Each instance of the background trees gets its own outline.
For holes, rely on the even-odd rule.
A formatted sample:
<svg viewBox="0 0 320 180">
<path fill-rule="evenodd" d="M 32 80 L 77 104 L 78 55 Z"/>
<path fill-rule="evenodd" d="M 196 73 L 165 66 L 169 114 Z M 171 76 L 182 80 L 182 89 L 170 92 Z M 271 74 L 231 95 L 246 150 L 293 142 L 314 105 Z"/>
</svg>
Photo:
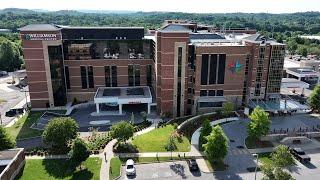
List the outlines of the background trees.
<svg viewBox="0 0 320 180">
<path fill-rule="evenodd" d="M 75 120 L 69 117 L 58 117 L 60 118 L 55 118 L 50 121 L 46 127 L 42 135 L 43 140 L 45 144 L 49 145 L 55 153 L 67 153 L 69 150 L 68 143 L 69 143 L 74 139 L 77 137 L 77 133 L 79 128 L 78 125 Z"/>
<path fill-rule="evenodd" d="M 262 108 L 258 107 L 256 107 L 250 115 L 249 118 L 250 118 L 250 122 L 248 126 L 248 130 L 249 138 L 256 139 L 260 138 L 261 136 L 265 135 L 269 132 L 271 120 L 270 122 L 269 118 L 269 114 L 265 112 Z"/>
<path fill-rule="evenodd" d="M 15 142 L 14 142 L 6 131 L 6 129 L 2 126 L 0 124 L 0 151 L 2 150 L 14 148 L 15 146 Z"/>
<path fill-rule="evenodd" d="M 207 142 L 204 146 L 205 151 L 204 151 L 209 159 L 213 162 L 220 162 L 224 159 L 227 154 L 228 146 L 228 139 L 224 133 L 222 129 L 218 124 L 217 126 L 213 127 L 211 134 L 208 136 L 207 137 Z"/>
<path fill-rule="evenodd" d="M 0 70 L 9 71 L 13 71 L 19 69 L 20 69 L 22 63 L 23 63 L 22 59 L 22 55 L 21 48 L 20 44 L 13 42 L 8 39 L 4 37 L 0 37 Z"/>
<path fill-rule="evenodd" d="M 312 92 L 308 100 L 309 104 L 314 111 L 319 112 L 320 112 L 320 85 L 317 85 Z"/>
</svg>

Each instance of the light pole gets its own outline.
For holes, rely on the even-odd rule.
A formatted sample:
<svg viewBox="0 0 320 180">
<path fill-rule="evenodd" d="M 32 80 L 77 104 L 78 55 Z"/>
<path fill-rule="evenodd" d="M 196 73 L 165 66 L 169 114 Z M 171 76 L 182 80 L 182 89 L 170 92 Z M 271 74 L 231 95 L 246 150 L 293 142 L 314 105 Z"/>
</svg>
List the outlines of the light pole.
<svg viewBox="0 0 320 180">
<path fill-rule="evenodd" d="M 258 154 L 254 153 L 253 155 L 256 159 L 257 163 L 256 161 L 257 165 L 256 163 L 255 174 L 255 180 L 256 180 L 257 171 L 258 165 Z"/>
<path fill-rule="evenodd" d="M 27 92 L 30 92 L 27 90 L 22 90 L 19 92 L 24 92 L 25 93 L 26 105 L 26 110 L 28 107 L 28 103 L 27 96 Z"/>
</svg>

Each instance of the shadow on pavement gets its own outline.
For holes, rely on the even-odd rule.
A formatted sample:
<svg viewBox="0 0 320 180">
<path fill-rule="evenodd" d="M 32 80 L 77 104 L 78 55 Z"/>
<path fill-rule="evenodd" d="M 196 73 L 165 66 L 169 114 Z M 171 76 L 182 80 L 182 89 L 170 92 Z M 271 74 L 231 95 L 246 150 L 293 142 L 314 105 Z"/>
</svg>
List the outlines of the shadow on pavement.
<svg viewBox="0 0 320 180">
<path fill-rule="evenodd" d="M 175 173 L 179 175 L 184 179 L 186 179 L 187 178 L 184 171 L 185 167 L 183 165 L 179 164 L 178 164 L 174 163 L 176 164 L 170 165 L 170 169 L 174 171 Z"/>
<path fill-rule="evenodd" d="M 197 171 L 190 171 L 193 176 L 196 177 L 200 177 L 201 175 L 201 171 L 199 170 Z"/>
<path fill-rule="evenodd" d="M 304 163 L 303 166 L 304 164 L 307 168 L 312 169 L 316 169 L 317 168 L 313 163 L 309 162 L 310 163 Z"/>
</svg>

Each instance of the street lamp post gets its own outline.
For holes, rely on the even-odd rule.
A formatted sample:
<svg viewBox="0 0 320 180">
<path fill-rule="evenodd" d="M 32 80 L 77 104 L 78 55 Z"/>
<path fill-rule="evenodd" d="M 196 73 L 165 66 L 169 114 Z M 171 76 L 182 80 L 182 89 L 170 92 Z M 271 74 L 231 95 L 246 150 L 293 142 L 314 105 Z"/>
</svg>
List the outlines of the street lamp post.
<svg viewBox="0 0 320 180">
<path fill-rule="evenodd" d="M 256 180 L 257 171 L 258 167 L 258 154 L 257 155 L 256 153 L 252 155 L 256 158 L 257 163 L 256 161 L 257 165 L 256 163 L 255 174 L 255 180 Z"/>
<path fill-rule="evenodd" d="M 30 92 L 26 90 L 22 90 L 19 92 L 24 92 L 25 93 L 26 105 L 26 110 L 28 107 L 28 103 L 27 96 L 27 92 Z"/>
</svg>

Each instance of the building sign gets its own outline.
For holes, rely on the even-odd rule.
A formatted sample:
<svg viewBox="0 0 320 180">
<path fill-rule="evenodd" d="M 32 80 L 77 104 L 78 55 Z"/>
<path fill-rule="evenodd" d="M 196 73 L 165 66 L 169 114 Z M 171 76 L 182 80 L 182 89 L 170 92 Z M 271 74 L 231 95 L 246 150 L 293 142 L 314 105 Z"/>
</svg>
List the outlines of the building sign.
<svg viewBox="0 0 320 180">
<path fill-rule="evenodd" d="M 38 40 L 49 41 L 58 40 L 58 38 L 57 34 L 25 34 L 24 37 L 25 40 Z"/>
<path fill-rule="evenodd" d="M 239 61 L 240 60 L 235 61 L 237 62 L 231 63 L 228 65 L 229 69 L 232 73 L 240 74 L 242 67 L 242 66 Z"/>
<path fill-rule="evenodd" d="M 132 102 L 128 102 L 128 104 L 141 104 L 141 101 L 130 101 Z"/>
</svg>

